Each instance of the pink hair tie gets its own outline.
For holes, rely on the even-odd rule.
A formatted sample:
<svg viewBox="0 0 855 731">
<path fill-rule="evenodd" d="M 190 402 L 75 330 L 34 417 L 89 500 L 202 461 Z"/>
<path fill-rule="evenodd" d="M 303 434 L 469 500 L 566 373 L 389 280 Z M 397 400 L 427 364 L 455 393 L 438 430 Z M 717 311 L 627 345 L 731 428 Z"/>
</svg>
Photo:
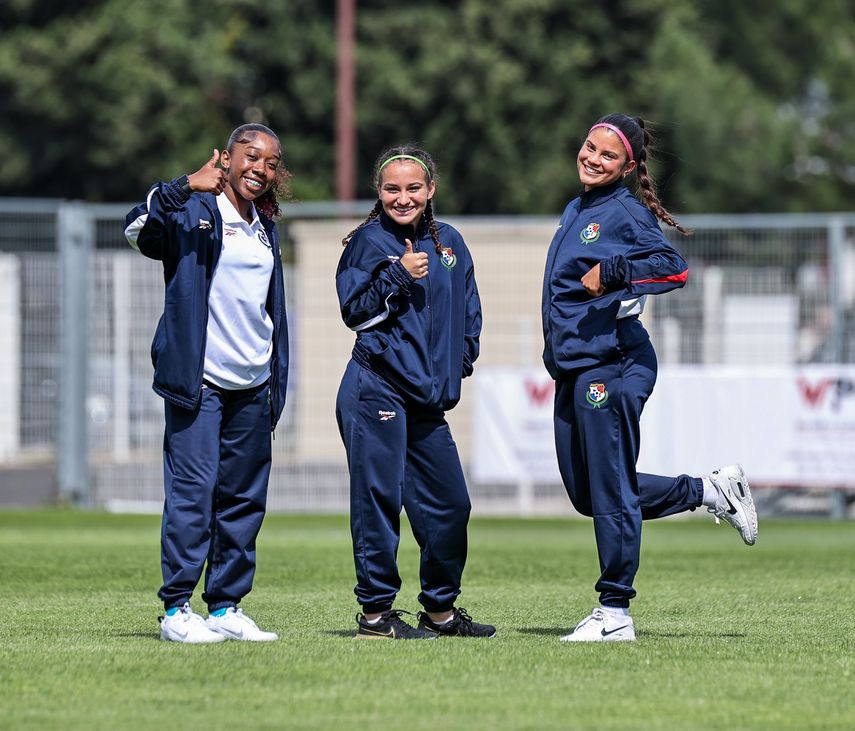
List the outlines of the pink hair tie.
<svg viewBox="0 0 855 731">
<path fill-rule="evenodd" d="M 630 162 L 634 160 L 633 152 L 630 144 L 627 138 L 618 127 L 608 123 L 599 123 L 592 126 L 589 132 L 597 128 L 606 128 L 611 130 L 616 133 L 624 145 L 629 157 Z"/>
</svg>

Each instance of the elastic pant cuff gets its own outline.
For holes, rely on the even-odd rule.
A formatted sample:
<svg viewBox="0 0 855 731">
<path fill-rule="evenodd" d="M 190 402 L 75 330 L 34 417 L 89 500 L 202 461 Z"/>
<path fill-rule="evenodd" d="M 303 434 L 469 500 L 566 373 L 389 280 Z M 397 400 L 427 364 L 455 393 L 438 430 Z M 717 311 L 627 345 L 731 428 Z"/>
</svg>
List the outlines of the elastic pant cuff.
<svg viewBox="0 0 855 731">
<path fill-rule="evenodd" d="M 393 608 L 391 603 L 384 602 L 382 603 L 371 603 L 362 605 L 363 613 L 366 614 L 375 614 L 387 612 Z"/>
</svg>

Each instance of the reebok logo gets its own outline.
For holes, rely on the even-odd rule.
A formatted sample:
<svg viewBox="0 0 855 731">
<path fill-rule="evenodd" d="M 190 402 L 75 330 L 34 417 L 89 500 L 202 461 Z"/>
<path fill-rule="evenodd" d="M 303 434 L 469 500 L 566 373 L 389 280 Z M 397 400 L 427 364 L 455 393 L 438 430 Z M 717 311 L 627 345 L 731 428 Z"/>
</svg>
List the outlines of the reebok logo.
<svg viewBox="0 0 855 731">
<path fill-rule="evenodd" d="M 395 411 L 389 411 L 379 410 L 378 413 L 381 421 L 387 421 L 393 419 L 397 415 Z"/>
</svg>

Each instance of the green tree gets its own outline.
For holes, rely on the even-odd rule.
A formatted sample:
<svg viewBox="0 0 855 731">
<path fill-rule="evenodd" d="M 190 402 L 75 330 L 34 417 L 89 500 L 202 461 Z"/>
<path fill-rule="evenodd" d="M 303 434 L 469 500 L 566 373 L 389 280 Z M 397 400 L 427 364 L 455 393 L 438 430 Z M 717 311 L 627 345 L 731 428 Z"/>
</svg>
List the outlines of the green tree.
<svg viewBox="0 0 855 731">
<path fill-rule="evenodd" d="M 441 213 L 556 213 L 579 190 L 574 158 L 588 125 L 602 114 L 618 110 L 652 119 L 657 138 L 656 171 L 664 203 L 676 212 L 833 210 L 851 207 L 855 185 L 855 97 L 848 91 L 855 73 L 854 8 L 845 1 L 782 0 L 773 5 L 742 0 L 472 0 L 430 0 L 414 5 L 392 6 L 379 0 L 358 3 L 358 85 L 359 196 L 374 197 L 369 178 L 374 158 L 386 145 L 404 141 L 421 142 L 437 159 L 442 181 L 437 205 Z M 335 3 L 212 0 L 202 8 L 188 0 L 86 0 L 72 4 L 51 0 L 8 0 L 0 9 L 0 97 L 4 104 L 0 122 L 0 194 L 132 201 L 154 180 L 171 177 L 200 165 L 233 127 L 245 121 L 264 121 L 280 133 L 298 200 L 332 198 L 335 169 Z"/>
</svg>

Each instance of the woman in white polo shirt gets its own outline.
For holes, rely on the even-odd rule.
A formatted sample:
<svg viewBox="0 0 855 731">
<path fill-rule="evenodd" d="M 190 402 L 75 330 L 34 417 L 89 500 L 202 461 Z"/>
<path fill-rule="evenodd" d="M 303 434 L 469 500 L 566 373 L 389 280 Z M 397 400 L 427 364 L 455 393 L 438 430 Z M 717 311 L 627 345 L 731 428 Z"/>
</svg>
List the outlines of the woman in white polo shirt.
<svg viewBox="0 0 855 731">
<path fill-rule="evenodd" d="M 278 639 L 275 633 L 262 631 L 238 606 L 252 588 L 256 562 L 255 543 L 264 516 L 271 461 L 271 434 L 284 406 L 288 367 L 288 343 L 282 268 L 274 218 L 279 214 L 277 200 L 286 179 L 279 140 L 272 130 L 257 123 L 234 129 L 222 154 L 215 150 L 210 160 L 195 173 L 153 186 L 144 202 L 128 213 L 125 232 L 130 244 L 148 257 L 162 261 L 166 286 L 164 311 L 153 340 L 154 390 L 165 399 L 164 475 L 165 493 L 161 544 L 163 584 L 158 594 L 166 611 L 160 625 L 162 639 L 190 643 L 218 642 L 227 639 L 261 641 Z M 191 611 L 189 601 L 203 571 L 207 620 Z"/>
</svg>

